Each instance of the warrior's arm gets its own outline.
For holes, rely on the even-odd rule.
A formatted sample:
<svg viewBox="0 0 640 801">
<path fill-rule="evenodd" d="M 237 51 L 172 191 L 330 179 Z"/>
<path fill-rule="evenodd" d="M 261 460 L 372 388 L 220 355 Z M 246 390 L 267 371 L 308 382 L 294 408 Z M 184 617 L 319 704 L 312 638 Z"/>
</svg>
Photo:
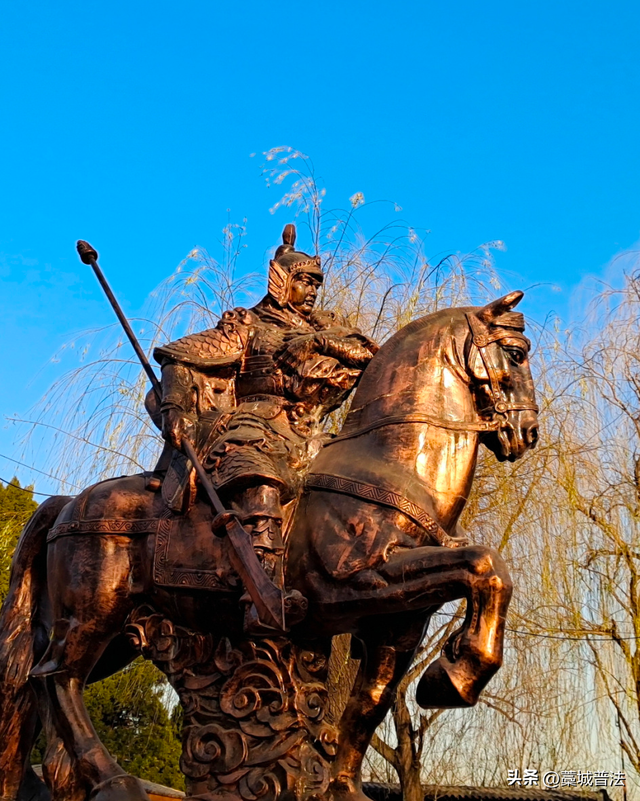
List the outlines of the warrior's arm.
<svg viewBox="0 0 640 801">
<path fill-rule="evenodd" d="M 286 344 L 277 359 L 277 363 L 286 365 L 294 368 L 298 365 L 302 364 L 315 353 L 329 356 L 335 359 L 345 366 L 363 370 L 378 350 L 378 345 L 355 329 L 334 328 L 333 330 L 325 330 L 309 335 L 298 335 Z"/>
<path fill-rule="evenodd" d="M 359 337 L 340 337 L 327 334 L 317 333 L 316 337 L 318 341 L 319 351 L 325 355 L 335 358 L 343 365 L 356 368 L 364 368 L 374 356 L 378 347 L 372 347 L 373 342 L 367 346 L 358 341 Z"/>
<path fill-rule="evenodd" d="M 192 415 L 196 412 L 197 391 L 195 377 L 191 369 L 183 364 L 171 362 L 165 362 L 162 367 L 162 392 L 161 411 L 164 413 L 170 409 L 175 409 L 187 415 Z"/>
<path fill-rule="evenodd" d="M 200 371 L 182 363 L 164 362 L 162 369 L 162 400 L 160 406 L 162 435 L 178 449 L 182 438 L 187 432 L 192 440 L 192 429 L 202 413 L 212 411 L 220 413 L 227 413 L 235 407 L 234 377 L 237 366 L 226 364 L 215 370 Z"/>
<path fill-rule="evenodd" d="M 182 437 L 189 432 L 195 422 L 197 403 L 197 392 L 195 378 L 192 370 L 184 364 L 172 362 L 165 362 L 162 367 L 162 376 L 161 380 L 162 392 L 161 410 L 162 418 L 162 436 L 175 447 L 180 448 Z"/>
</svg>

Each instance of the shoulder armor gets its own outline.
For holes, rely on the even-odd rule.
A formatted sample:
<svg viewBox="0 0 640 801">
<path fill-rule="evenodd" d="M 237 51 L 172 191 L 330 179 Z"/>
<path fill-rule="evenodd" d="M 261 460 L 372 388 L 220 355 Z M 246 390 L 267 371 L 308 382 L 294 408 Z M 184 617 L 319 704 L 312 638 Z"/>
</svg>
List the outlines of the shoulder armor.
<svg viewBox="0 0 640 801">
<path fill-rule="evenodd" d="M 251 310 L 241 307 L 236 307 L 230 312 L 225 312 L 225 314 L 230 314 L 234 315 L 234 319 L 238 321 L 242 325 L 249 326 L 260 322 L 259 317 Z M 222 318 L 225 319 L 224 313 Z"/>
<path fill-rule="evenodd" d="M 168 360 L 185 364 L 201 369 L 229 366 L 239 362 L 244 352 L 247 340 L 247 318 L 244 309 L 234 309 L 223 313 L 221 320 L 215 328 L 188 335 L 154 350 L 154 359 L 161 364 Z"/>
</svg>

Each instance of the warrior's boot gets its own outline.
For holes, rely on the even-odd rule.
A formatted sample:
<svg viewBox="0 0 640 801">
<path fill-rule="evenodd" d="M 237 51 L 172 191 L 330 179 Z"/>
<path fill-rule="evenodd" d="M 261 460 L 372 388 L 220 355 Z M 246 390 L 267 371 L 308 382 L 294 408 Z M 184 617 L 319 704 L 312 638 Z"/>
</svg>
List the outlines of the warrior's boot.
<svg viewBox="0 0 640 801">
<path fill-rule="evenodd" d="M 244 489 L 235 496 L 231 505 L 246 530 L 252 537 L 252 543 L 257 556 L 268 578 L 284 593 L 284 544 L 282 536 L 283 517 L 279 490 L 273 486 L 265 484 Z M 296 589 L 284 594 L 284 616 L 287 629 L 304 619 L 307 608 L 307 601 Z M 247 592 L 241 597 L 241 602 L 246 604 L 244 619 L 245 633 L 256 636 L 263 636 L 274 633 L 272 629 L 261 623 L 255 606 Z"/>
</svg>

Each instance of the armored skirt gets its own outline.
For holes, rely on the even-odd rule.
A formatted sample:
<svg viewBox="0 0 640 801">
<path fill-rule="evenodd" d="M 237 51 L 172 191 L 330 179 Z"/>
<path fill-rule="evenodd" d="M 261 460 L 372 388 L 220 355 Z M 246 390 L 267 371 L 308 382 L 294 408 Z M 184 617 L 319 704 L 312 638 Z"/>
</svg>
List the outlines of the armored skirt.
<svg viewBox="0 0 640 801">
<path fill-rule="evenodd" d="M 297 496 L 310 463 L 320 450 L 327 437 L 318 431 L 317 423 L 302 416 L 298 417 L 298 406 L 276 396 L 256 396 L 241 401 L 229 419 L 225 431 L 217 438 L 210 450 L 203 454 L 204 465 L 217 489 L 238 487 L 258 481 L 277 486 L 285 503 Z"/>
</svg>

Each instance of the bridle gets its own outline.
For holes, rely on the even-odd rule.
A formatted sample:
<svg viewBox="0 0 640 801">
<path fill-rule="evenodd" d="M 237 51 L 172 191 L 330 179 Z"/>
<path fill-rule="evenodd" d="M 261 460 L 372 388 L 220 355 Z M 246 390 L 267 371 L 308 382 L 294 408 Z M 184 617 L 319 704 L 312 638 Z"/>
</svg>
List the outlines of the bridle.
<svg viewBox="0 0 640 801">
<path fill-rule="evenodd" d="M 524 402 L 517 403 L 508 399 L 498 380 L 499 368 L 497 357 L 499 349 L 491 346 L 501 340 L 508 339 L 520 340 L 528 351 L 531 344 L 521 331 L 511 328 L 507 334 L 502 326 L 492 331 L 484 321 L 472 312 L 467 312 L 466 317 L 472 336 L 472 341 L 479 353 L 489 379 L 490 391 L 492 406 L 477 411 L 481 415 L 487 412 L 492 414 L 498 425 L 496 427 L 500 428 L 500 420 L 496 419 L 498 415 L 503 418 L 508 412 L 515 411 L 531 410 L 537 413 L 539 408 L 532 398 Z"/>
<path fill-rule="evenodd" d="M 519 339 L 529 350 L 530 342 L 520 330 L 510 328 L 508 334 L 503 327 L 491 328 L 472 311 L 465 314 L 471 335 L 471 341 L 478 351 L 489 380 L 491 405 L 481 410 L 477 410 L 478 419 L 474 421 L 447 421 L 422 412 L 387 416 L 381 418 L 365 426 L 352 428 L 348 421 L 342 431 L 328 442 L 325 447 L 334 443 L 357 437 L 381 427 L 406 423 L 424 423 L 449 430 L 486 432 L 499 430 L 505 425 L 507 412 L 529 410 L 537 413 L 540 409 L 532 398 L 519 403 L 509 399 L 501 386 L 498 378 L 500 371 L 498 359 L 499 349 L 496 344 L 503 339 Z M 482 418 L 489 415 L 489 419 Z"/>
</svg>

